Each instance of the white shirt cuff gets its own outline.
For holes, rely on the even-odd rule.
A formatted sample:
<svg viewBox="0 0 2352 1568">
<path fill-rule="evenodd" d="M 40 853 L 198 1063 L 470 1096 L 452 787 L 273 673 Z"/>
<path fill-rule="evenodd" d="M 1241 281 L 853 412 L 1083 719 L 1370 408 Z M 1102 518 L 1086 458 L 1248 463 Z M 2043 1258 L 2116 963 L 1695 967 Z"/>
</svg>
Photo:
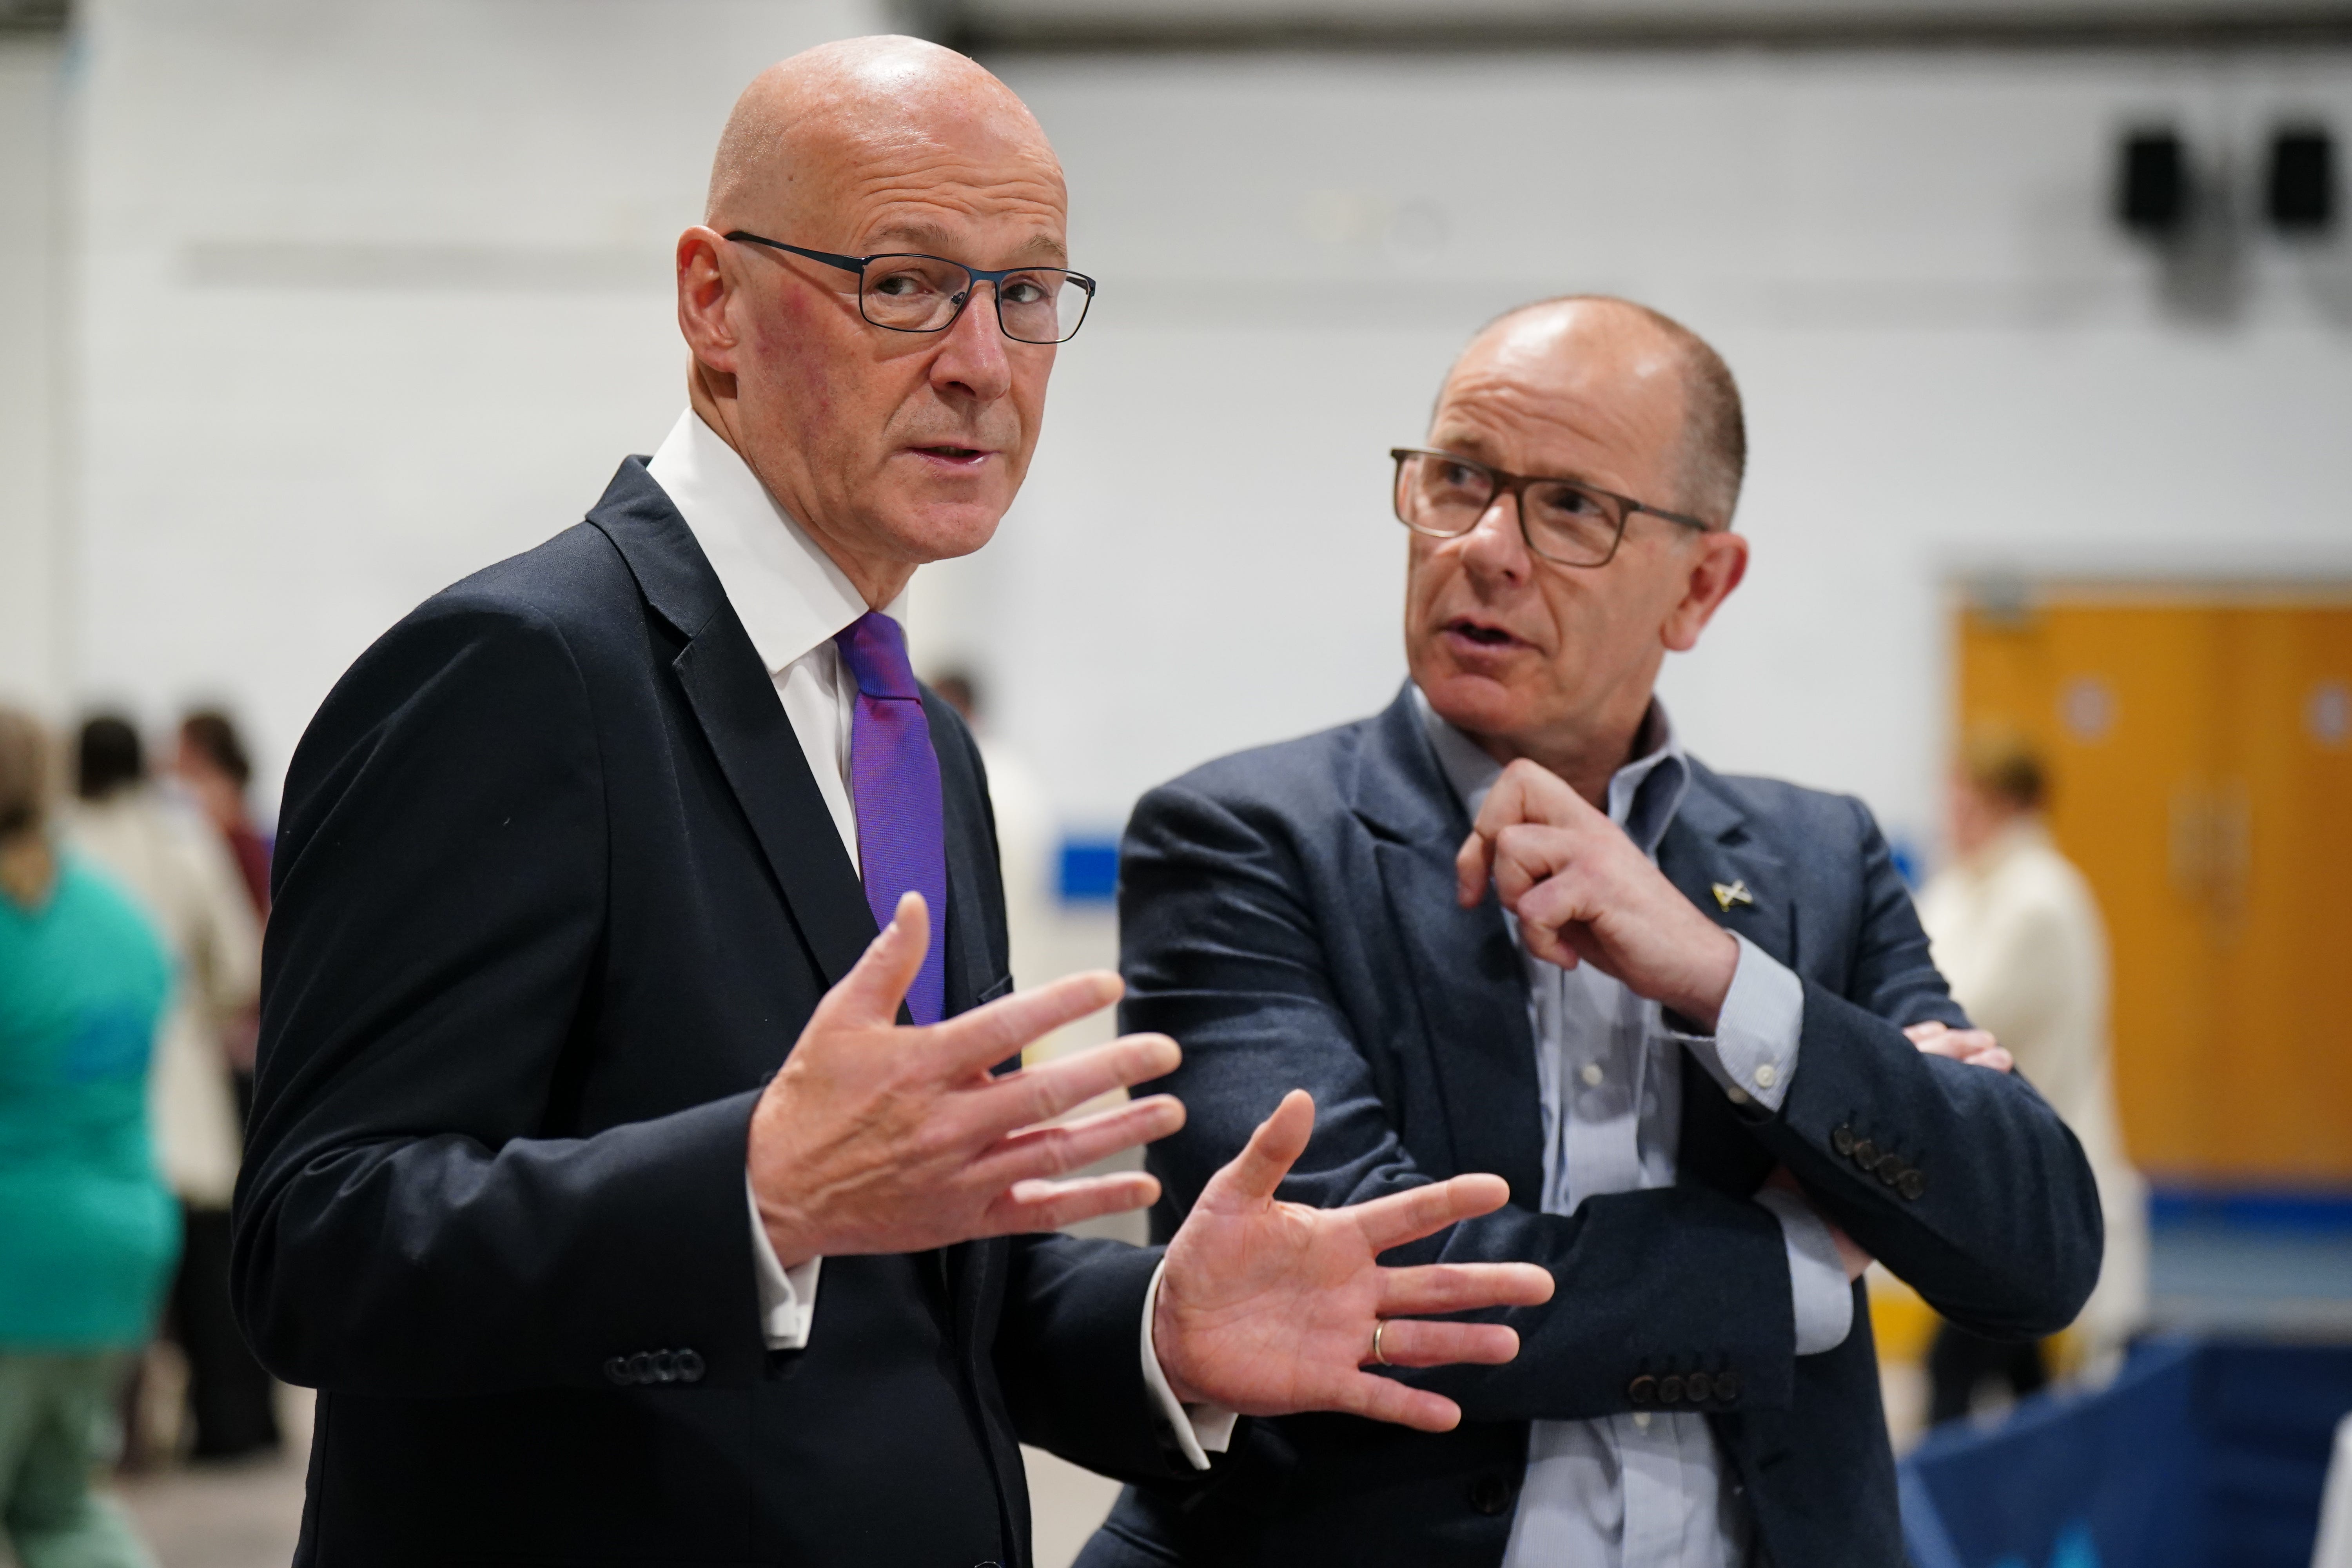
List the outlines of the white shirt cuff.
<svg viewBox="0 0 2352 1568">
<path fill-rule="evenodd" d="M 1790 970 L 1744 937 L 1734 933 L 1741 952 L 1713 1036 L 1675 1035 L 1737 1105 L 1759 1105 L 1769 1112 L 1779 1112 L 1797 1068 L 1803 1013 L 1803 984 Z"/>
<path fill-rule="evenodd" d="M 1774 1214 L 1782 1228 L 1790 1274 L 1794 1320 L 1795 1355 L 1815 1355 L 1839 1347 L 1851 1331 L 1853 1313 L 1853 1289 L 1828 1226 L 1800 1194 L 1780 1188 L 1767 1187 L 1755 1194 L 1755 1201 Z"/>
<path fill-rule="evenodd" d="M 1211 1468 L 1208 1454 L 1226 1452 L 1238 1418 L 1237 1413 L 1211 1405 L 1182 1405 L 1176 1399 L 1157 1355 L 1152 1336 L 1156 1302 L 1165 1268 L 1164 1258 L 1150 1279 L 1142 1314 L 1140 1346 L 1144 1378 L 1161 1418 L 1172 1431 L 1184 1456 L 1196 1470 Z"/>
<path fill-rule="evenodd" d="M 782 1266 L 761 1221 L 747 1170 L 745 1182 L 753 1242 L 754 1267 L 761 1330 L 769 1350 L 796 1350 L 804 1348 L 812 1331 L 822 1258 L 814 1258 L 787 1270 Z"/>
</svg>

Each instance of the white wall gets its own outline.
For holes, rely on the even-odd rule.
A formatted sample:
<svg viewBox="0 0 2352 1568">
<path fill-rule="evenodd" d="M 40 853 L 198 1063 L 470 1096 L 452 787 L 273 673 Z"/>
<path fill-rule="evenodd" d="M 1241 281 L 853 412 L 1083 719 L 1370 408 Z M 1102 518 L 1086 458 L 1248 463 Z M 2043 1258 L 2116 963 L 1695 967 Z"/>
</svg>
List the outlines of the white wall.
<svg viewBox="0 0 2352 1568">
<path fill-rule="evenodd" d="M 63 41 L 52 37 L 0 37 L 0 700 L 54 710 L 67 699 L 69 620 L 59 603 L 66 564 L 66 499 L 60 484 L 65 433 L 58 413 L 65 357 L 58 306 L 63 283 L 62 186 L 67 156 L 62 115 Z"/>
<path fill-rule="evenodd" d="M 2179 116 L 2199 148 L 2250 159 L 2274 112 L 2319 112 L 2352 136 L 2352 57 L 2301 58 L 1774 55 L 992 61 L 1040 113 L 1071 174 L 1076 264 L 1105 279 L 1096 314 L 1059 361 L 1047 434 L 1026 492 L 989 552 L 939 574 L 935 619 L 996 673 L 1006 730 L 1052 779 L 1066 818 L 1115 826 L 1138 791 L 1207 756 L 1370 711 L 1399 681 L 1402 533 L 1386 512 L 1387 447 L 1417 437 L 1448 359 L 1476 323 L 1508 303 L 1572 289 L 1624 292 L 1674 312 L 1718 344 L 1745 385 L 1754 455 L 1740 523 L 1757 541 L 1755 570 L 1697 652 L 1671 665 L 1665 688 L 1688 740 L 1715 763 L 1859 792 L 1915 840 L 1930 839 L 1946 700 L 1941 584 L 1966 566 L 2352 574 L 2352 254 L 2342 238 L 2297 247 L 2253 234 L 2214 284 L 2175 277 L 2109 222 L 2111 153 L 2118 128 L 2151 111 Z"/>
<path fill-rule="evenodd" d="M 669 245 L 699 212 L 712 146 L 736 93 L 764 65 L 824 38 L 874 30 L 879 7 L 864 0 L 247 0 L 193 7 L 170 0 L 91 0 L 79 115 L 87 128 L 83 316 L 84 458 L 79 684 L 88 699 L 126 700 L 159 723 L 187 698 L 226 696 L 254 721 L 265 765 L 275 773 L 329 685 L 372 638 L 437 587 L 577 521 L 625 453 L 651 451 L 684 403 L 684 356 L 672 317 Z"/>
<path fill-rule="evenodd" d="M 1106 283 L 1094 320 L 1063 355 L 1039 462 L 998 543 L 919 586 L 918 652 L 975 660 L 996 688 L 997 730 L 1037 767 L 1066 824 L 1112 829 L 1139 790 L 1210 755 L 1369 711 L 1398 681 L 1402 533 L 1385 513 L 1385 447 L 1420 435 L 1433 385 L 1465 335 L 1504 305 L 1566 289 L 1622 290 L 1675 312 L 1722 347 L 1747 387 L 1755 458 L 1742 522 L 1758 542 L 1757 569 L 1699 652 L 1670 669 L 1667 688 L 1691 742 L 1714 762 L 1860 791 L 1903 833 L 1927 838 L 1945 708 L 1941 585 L 1964 565 L 2352 573 L 2352 255 L 2343 238 L 2292 248 L 2257 233 L 2188 284 L 2114 230 L 2106 215 L 2114 134 L 2144 113 L 2179 116 L 2202 153 L 2248 161 L 2274 113 L 2318 112 L 2352 135 L 2352 57 L 1768 54 L 995 61 L 1055 136 L 1071 174 L 1076 256 Z M 734 91 L 765 60 L 881 19 L 860 0 L 255 0 L 194 9 L 163 0 L 92 0 L 75 112 L 85 132 L 76 417 L 81 427 L 75 690 L 163 718 L 184 699 L 226 695 L 252 717 L 273 770 L 348 659 L 425 594 L 577 518 L 623 453 L 656 443 L 682 399 L 666 247 L 697 209 L 709 147 Z"/>
</svg>

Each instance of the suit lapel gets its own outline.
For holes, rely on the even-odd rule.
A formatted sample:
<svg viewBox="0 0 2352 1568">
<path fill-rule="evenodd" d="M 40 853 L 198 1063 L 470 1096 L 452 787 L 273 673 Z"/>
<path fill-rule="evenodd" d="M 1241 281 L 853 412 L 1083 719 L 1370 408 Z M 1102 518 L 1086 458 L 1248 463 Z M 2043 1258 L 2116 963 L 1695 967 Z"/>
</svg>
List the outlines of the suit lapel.
<svg viewBox="0 0 2352 1568">
<path fill-rule="evenodd" d="M 1374 857 L 1390 917 L 1420 1009 L 1426 1046 L 1439 1081 L 1455 1173 L 1490 1172 L 1503 1176 L 1520 1205 L 1539 1207 L 1541 1197 L 1541 1111 L 1524 969 L 1495 898 L 1465 911 L 1456 903 L 1454 856 L 1470 826 L 1436 762 L 1408 689 L 1369 729 L 1353 790 L 1354 810 L 1372 834 Z"/>
<path fill-rule="evenodd" d="M 1792 879 L 1786 864 L 1748 833 L 1745 816 L 1718 776 L 1692 759 L 1693 785 L 1659 847 L 1658 866 L 1678 889 L 1717 924 L 1743 936 L 1792 969 L 1796 966 L 1794 904 L 1790 896 Z M 1714 1079 L 1695 1063 L 1685 1061 L 1676 1179 L 1743 1195 L 1754 1190 L 1773 1162 L 1749 1133 L 1746 1121 Z"/>
<path fill-rule="evenodd" d="M 949 902 L 943 1017 L 971 1009 L 1003 973 L 987 941 L 992 926 L 985 912 L 986 888 L 1000 876 L 993 826 L 983 783 L 970 761 L 969 743 L 955 715 L 927 690 L 923 703 L 941 774 Z"/>
<path fill-rule="evenodd" d="M 1749 940 L 1792 969 L 1797 965 L 1792 879 L 1784 862 L 1747 831 L 1745 816 L 1719 777 L 1691 759 L 1692 784 L 1675 819 L 1659 843 L 1658 865 L 1670 882 L 1716 923 Z"/>
<path fill-rule="evenodd" d="M 638 458 L 628 458 L 588 521 L 606 534 L 627 563 L 649 605 L 687 640 L 671 668 L 783 894 L 790 913 L 828 986 L 840 981 L 877 932 L 862 888 L 763 664 L 687 525 Z"/>
</svg>

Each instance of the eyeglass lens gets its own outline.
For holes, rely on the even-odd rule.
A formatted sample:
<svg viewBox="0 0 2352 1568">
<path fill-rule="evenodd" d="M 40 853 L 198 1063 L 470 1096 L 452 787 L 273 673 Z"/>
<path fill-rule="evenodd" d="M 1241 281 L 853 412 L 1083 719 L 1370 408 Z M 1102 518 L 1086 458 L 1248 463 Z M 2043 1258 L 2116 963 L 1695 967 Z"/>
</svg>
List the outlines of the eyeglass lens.
<svg viewBox="0 0 2352 1568">
<path fill-rule="evenodd" d="M 1607 499 L 1567 481 L 1545 479 L 1528 482 L 1520 492 L 1519 504 L 1528 540 L 1538 553 L 1564 564 L 1594 564 L 1612 555 L 1621 526 L 1616 507 Z M 1421 454 L 1402 458 L 1398 477 L 1398 509 L 1401 518 L 1414 529 L 1436 535 L 1455 536 L 1472 530 L 1494 500 L 1496 487 L 1492 474 L 1474 465 Z"/>
<path fill-rule="evenodd" d="M 861 306 L 867 319 L 883 327 L 909 331 L 939 331 L 951 321 L 975 283 L 969 271 L 950 261 L 919 256 L 886 256 L 869 261 L 862 279 Z M 1065 272 L 1051 268 L 1008 274 L 996 287 L 996 306 L 1003 332 L 1019 341 L 1042 343 L 1060 342 L 1076 331 L 1087 310 L 1088 293 Z"/>
</svg>

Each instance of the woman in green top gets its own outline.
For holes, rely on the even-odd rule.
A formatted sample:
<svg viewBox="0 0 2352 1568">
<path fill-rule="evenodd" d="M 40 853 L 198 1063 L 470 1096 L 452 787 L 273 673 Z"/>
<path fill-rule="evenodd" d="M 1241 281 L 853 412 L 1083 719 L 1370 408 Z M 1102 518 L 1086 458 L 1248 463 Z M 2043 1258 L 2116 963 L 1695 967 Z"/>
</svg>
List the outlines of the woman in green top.
<svg viewBox="0 0 2352 1568">
<path fill-rule="evenodd" d="M 90 1471 L 110 1448 L 111 1403 L 128 1358 L 149 1337 L 179 1244 L 177 1206 L 157 1174 L 149 1142 L 145 1084 L 150 1051 L 172 979 L 161 947 L 143 915 L 104 878 L 57 849 L 47 829 L 47 757 L 40 726 L 24 713 L 0 708 L 0 1528 L 25 1568 L 151 1568 L 152 1560 L 121 1512 L 89 1491 Z"/>
</svg>

